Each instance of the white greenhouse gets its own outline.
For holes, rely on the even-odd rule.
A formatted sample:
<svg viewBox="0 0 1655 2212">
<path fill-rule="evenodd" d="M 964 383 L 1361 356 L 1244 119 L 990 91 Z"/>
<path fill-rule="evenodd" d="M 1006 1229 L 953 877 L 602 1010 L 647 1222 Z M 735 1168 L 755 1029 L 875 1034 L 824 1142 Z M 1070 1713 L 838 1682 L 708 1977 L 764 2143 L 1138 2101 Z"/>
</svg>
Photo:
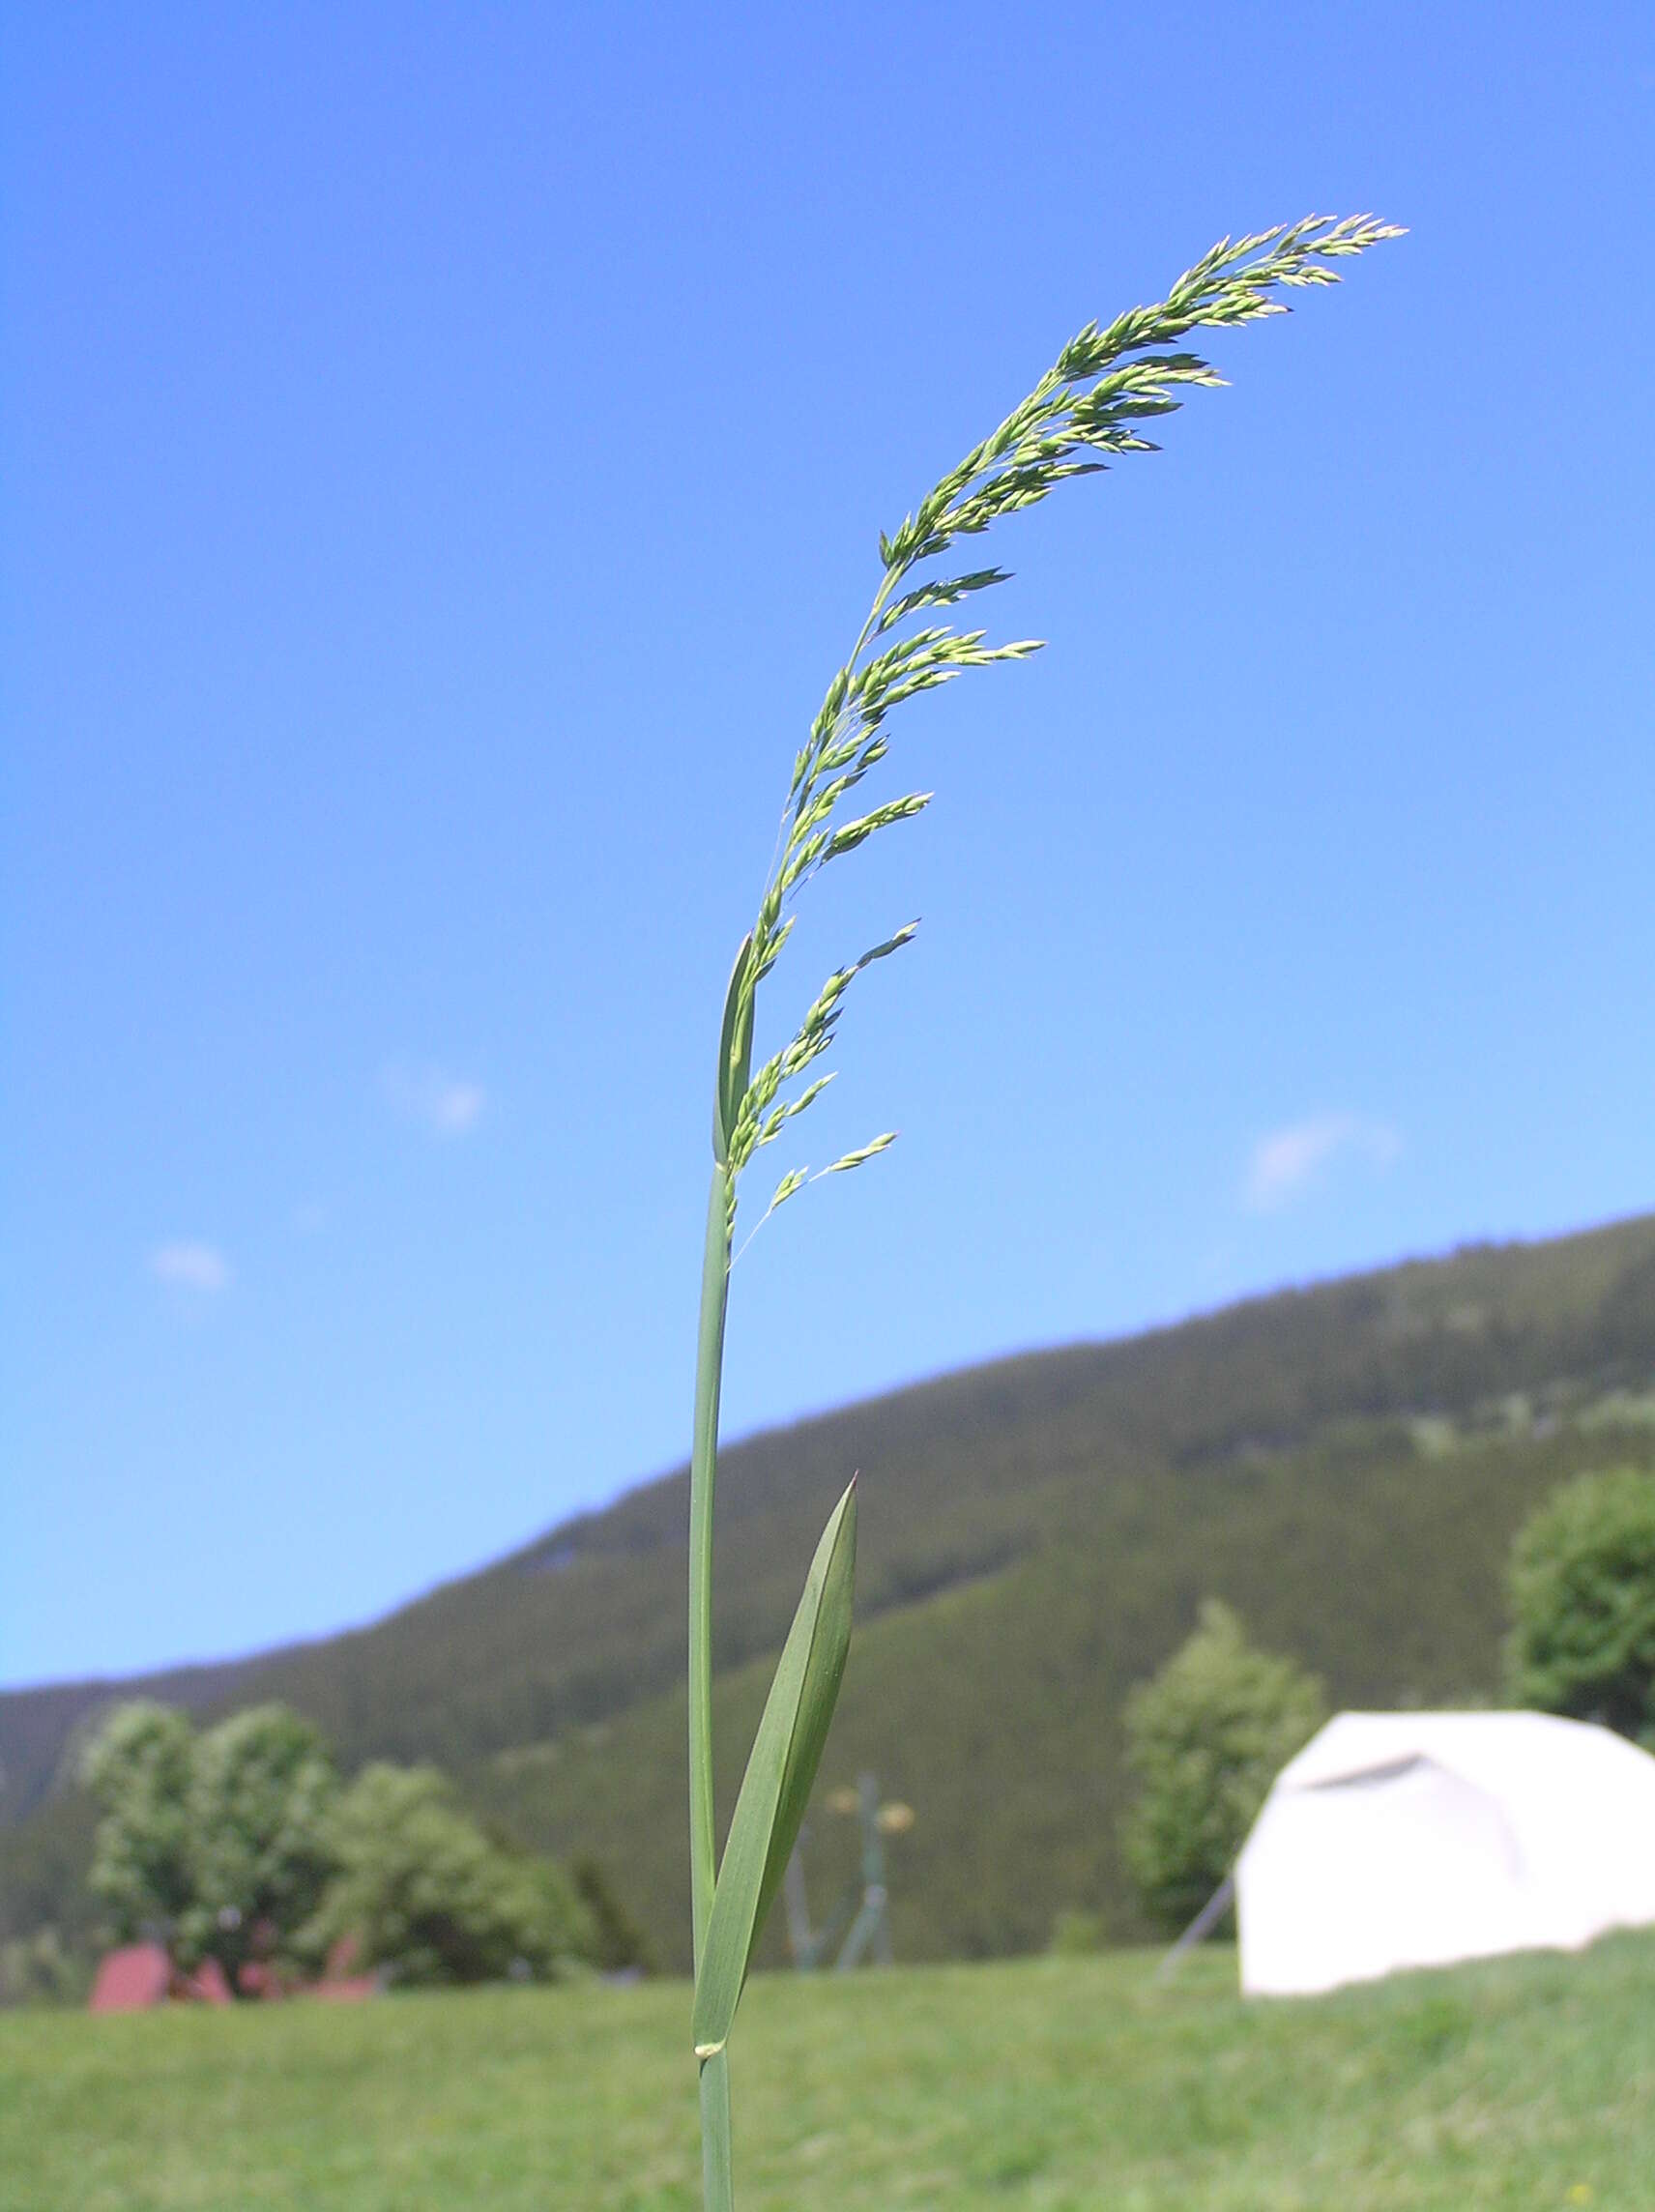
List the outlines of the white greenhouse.
<svg viewBox="0 0 1655 2212">
<path fill-rule="evenodd" d="M 1238 1859 L 1235 1877 L 1242 1989 L 1249 1994 L 1305 1994 L 1424 1966 L 1533 1948 L 1578 1949 L 1611 1929 L 1655 1924 L 1655 1759 L 1603 1728 L 1535 1713 L 1515 1712 L 1345 1713 L 1330 1721 L 1278 1777 Z"/>
</svg>

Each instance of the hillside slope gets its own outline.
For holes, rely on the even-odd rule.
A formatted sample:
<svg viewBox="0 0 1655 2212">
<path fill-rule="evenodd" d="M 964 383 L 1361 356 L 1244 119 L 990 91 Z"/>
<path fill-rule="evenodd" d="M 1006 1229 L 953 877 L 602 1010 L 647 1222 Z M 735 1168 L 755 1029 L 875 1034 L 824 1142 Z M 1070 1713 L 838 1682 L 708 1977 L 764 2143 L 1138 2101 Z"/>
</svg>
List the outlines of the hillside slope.
<svg viewBox="0 0 1655 2212">
<path fill-rule="evenodd" d="M 1338 1702 L 1438 1700 L 1495 1690 L 1504 1553 L 1517 1521 L 1555 1482 L 1579 1467 L 1655 1456 L 1655 1217 L 1544 1244 L 1484 1248 L 1259 1300 L 1140 1337 L 997 1361 L 732 1446 L 722 1455 L 715 1631 L 726 1784 L 733 1790 L 745 1736 L 822 1518 L 852 1468 L 863 1473 L 857 1635 L 824 1779 L 830 1786 L 868 1762 L 920 1816 L 892 1871 L 898 1942 L 910 1955 L 994 1952 L 1043 1941 L 1056 1908 L 1088 1904 L 1132 1932 L 1114 1854 L 1119 1700 L 1187 1632 L 1202 1595 L 1231 1598 L 1260 1640 L 1313 1664 Z M 358 1633 L 169 1680 L 130 1683 L 206 1710 L 281 1696 L 318 1719 L 351 1765 L 371 1755 L 434 1759 L 461 1774 L 475 1798 L 536 1841 L 596 1850 L 667 1959 L 679 1958 L 682 1899 L 682 1701 L 684 1476 L 680 1470 Z M 12 1834 L 0 1840 L 0 1878 L 13 1899 L 45 1897 L 30 1837 L 67 1867 L 85 1815 L 54 1786 L 73 1732 L 112 1694 L 105 1684 L 0 1697 L 0 1751 Z M 832 1888 L 846 1839 L 819 1820 L 812 1866 L 819 1887 Z"/>
</svg>

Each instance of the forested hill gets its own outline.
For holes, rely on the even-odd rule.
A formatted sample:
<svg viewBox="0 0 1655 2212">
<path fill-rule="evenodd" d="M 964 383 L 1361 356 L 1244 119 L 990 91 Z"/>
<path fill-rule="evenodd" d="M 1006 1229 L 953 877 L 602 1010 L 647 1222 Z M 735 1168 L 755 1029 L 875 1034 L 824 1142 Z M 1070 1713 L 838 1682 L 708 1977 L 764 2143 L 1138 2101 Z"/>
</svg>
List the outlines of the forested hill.
<svg viewBox="0 0 1655 2212">
<path fill-rule="evenodd" d="M 1262 1299 L 1126 1340 L 1023 1355 L 955 1374 L 728 1447 L 721 1459 L 716 1643 L 725 1778 L 732 1790 L 747 1730 L 823 1518 L 852 1469 L 863 1471 L 857 1640 L 823 1779 L 829 1788 L 868 1762 L 919 1815 L 891 1873 L 898 1940 L 911 1951 L 992 1951 L 1043 1941 L 1054 1908 L 1092 1905 L 1130 1926 L 1114 1860 L 1119 1700 L 1187 1633 L 1204 1594 L 1229 1597 L 1259 1640 L 1316 1666 L 1338 1702 L 1454 1699 L 1497 1690 L 1504 1553 L 1518 1520 L 1557 1479 L 1582 1466 L 1655 1458 L 1655 1216 L 1541 1244 L 1485 1247 Z M 359 1632 L 241 1662 L 124 1683 L 76 1685 L 1 1696 L 0 1881 L 46 1895 L 41 1853 L 68 1868 L 86 1817 L 63 1780 L 75 1733 L 113 1695 L 158 1694 L 204 1712 L 281 1697 L 318 1720 L 349 1765 L 372 1755 L 435 1760 L 461 1776 L 475 1798 L 537 1842 L 595 1848 L 668 1959 L 681 1926 L 684 1478 L 681 1470 Z"/>
</svg>

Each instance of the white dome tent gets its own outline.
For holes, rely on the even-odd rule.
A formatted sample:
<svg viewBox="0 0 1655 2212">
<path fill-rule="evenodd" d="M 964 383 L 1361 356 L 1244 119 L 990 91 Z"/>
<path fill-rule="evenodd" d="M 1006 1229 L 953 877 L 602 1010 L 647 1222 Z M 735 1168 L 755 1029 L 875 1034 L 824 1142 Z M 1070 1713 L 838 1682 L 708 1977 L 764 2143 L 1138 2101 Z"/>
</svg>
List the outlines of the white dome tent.
<svg viewBox="0 0 1655 2212">
<path fill-rule="evenodd" d="M 1655 1759 L 1603 1728 L 1530 1712 L 1348 1713 L 1331 1720 L 1279 1775 L 1238 1859 L 1235 1876 L 1242 1990 L 1249 1994 L 1310 1994 L 1395 1971 L 1533 1948 L 1578 1949 L 1612 1928 L 1655 1924 Z"/>
</svg>

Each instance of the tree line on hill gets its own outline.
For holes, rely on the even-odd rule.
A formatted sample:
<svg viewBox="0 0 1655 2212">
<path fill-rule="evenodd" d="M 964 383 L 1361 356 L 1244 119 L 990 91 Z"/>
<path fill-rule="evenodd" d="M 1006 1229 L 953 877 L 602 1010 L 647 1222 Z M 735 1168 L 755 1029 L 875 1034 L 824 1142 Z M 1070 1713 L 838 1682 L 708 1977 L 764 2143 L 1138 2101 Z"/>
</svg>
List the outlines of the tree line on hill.
<svg viewBox="0 0 1655 2212">
<path fill-rule="evenodd" d="M 1259 1643 L 1319 1677 L 1332 1705 L 1448 1704 L 1501 1696 L 1507 1555 L 1517 1528 L 1556 1486 L 1612 1465 L 1655 1469 L 1655 1218 L 1536 1246 L 1485 1248 L 1257 1300 L 1138 1338 L 1004 1359 L 727 1447 L 721 1455 L 719 1576 L 713 1598 L 720 1805 L 727 1814 L 809 1546 L 849 1468 L 863 1470 L 857 1631 L 821 1783 L 830 1792 L 869 1769 L 917 1816 L 889 1859 L 891 1924 L 899 1958 L 984 1956 L 1042 1948 L 1060 1909 L 1089 1911 L 1120 1942 L 1154 1932 L 1122 1852 L 1120 1819 L 1138 1786 L 1126 1765 L 1125 1702 L 1189 1636 L 1206 1598 L 1229 1604 Z M 375 1760 L 443 1767 L 470 1817 L 570 1866 L 584 1854 L 601 1866 L 668 1971 L 684 1965 L 683 1484 L 678 1474 L 638 1490 L 363 1631 L 287 1653 L 156 1678 L 150 1693 L 211 1725 L 238 1706 L 279 1701 L 319 1728 L 348 1777 Z M 85 1947 L 98 1907 L 85 1884 L 98 1811 L 78 1780 L 78 1742 L 107 1712 L 112 1686 L 87 1683 L 0 1697 L 0 1941 L 55 1926 L 66 1950 Z M 820 1820 L 807 1848 L 812 1894 L 832 1894 L 857 1873 L 849 1825 Z"/>
<path fill-rule="evenodd" d="M 184 1714 L 153 1701 L 131 1701 L 111 1712 L 82 1756 L 82 1779 L 101 1811 L 87 1883 L 102 1909 L 105 1941 L 158 1940 L 186 1971 L 213 1957 L 242 1994 L 313 1977 L 337 1947 L 410 1985 L 448 1985 L 501 1978 L 554 1980 L 577 1967 L 640 1965 L 646 1945 L 590 1859 L 568 1873 L 470 1819 L 438 1770 L 370 1762 L 346 1786 L 316 1728 L 279 1703 L 247 1709 L 199 1733 Z M 1276 1775 L 1328 1716 L 1323 1683 L 1293 1659 L 1255 1649 L 1233 1607 L 1208 1598 L 1190 1638 L 1124 1701 L 1124 1764 L 1136 1790 L 1119 1824 L 1122 1859 L 1148 1925 L 1174 1932 L 1202 1911 L 1229 1872 Z M 1510 1550 L 1503 1693 L 1509 1703 L 1602 1723 L 1655 1751 L 1655 1471 L 1625 1467 L 1577 1477 L 1550 1495 L 1520 1528 Z M 73 1994 L 79 1978 L 54 1929 L 8 1946 L 0 1973 L 12 1996 Z M 1060 1912 L 1052 1938 L 1059 1949 L 1093 1947 L 1105 1933 L 1095 1914 Z"/>
</svg>

